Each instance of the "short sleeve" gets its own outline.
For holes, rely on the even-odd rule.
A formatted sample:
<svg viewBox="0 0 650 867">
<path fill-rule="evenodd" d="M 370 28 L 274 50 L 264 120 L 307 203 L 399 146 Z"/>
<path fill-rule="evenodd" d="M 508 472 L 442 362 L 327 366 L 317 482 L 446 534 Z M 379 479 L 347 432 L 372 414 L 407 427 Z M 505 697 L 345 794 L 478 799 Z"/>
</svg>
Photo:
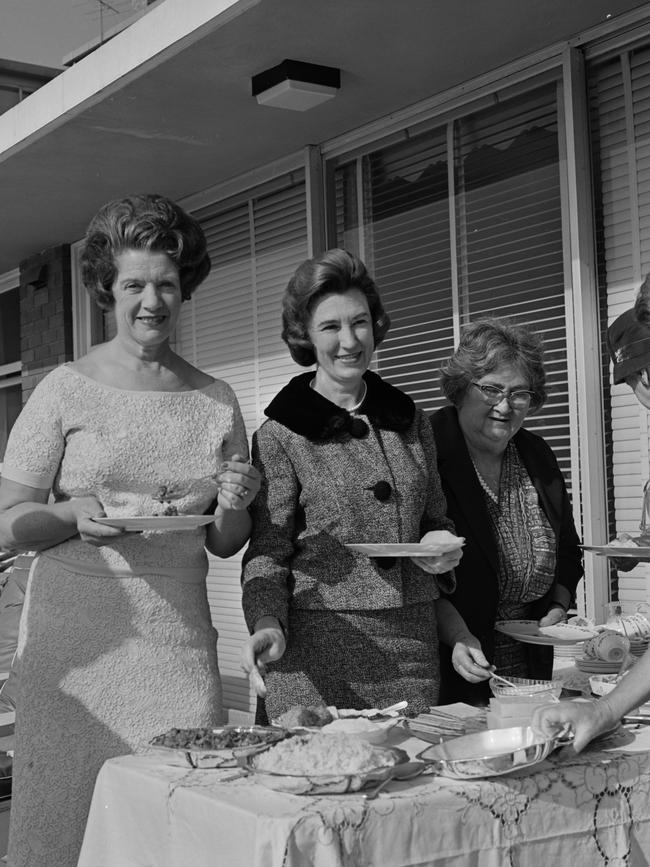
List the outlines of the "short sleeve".
<svg viewBox="0 0 650 867">
<path fill-rule="evenodd" d="M 1 477 L 27 486 L 40 489 L 47 489 L 51 488 L 63 455 L 65 442 L 62 432 L 60 378 L 57 370 L 47 375 L 36 387 L 11 430 L 5 453 Z"/>
<path fill-rule="evenodd" d="M 224 439 L 222 454 L 224 460 L 229 460 L 235 453 L 248 460 L 249 456 L 249 449 L 246 431 L 244 422 L 238 400 L 234 392 L 230 386 L 226 386 L 224 398 L 227 399 L 230 404 L 232 412 L 232 427 L 230 431 Z"/>
</svg>

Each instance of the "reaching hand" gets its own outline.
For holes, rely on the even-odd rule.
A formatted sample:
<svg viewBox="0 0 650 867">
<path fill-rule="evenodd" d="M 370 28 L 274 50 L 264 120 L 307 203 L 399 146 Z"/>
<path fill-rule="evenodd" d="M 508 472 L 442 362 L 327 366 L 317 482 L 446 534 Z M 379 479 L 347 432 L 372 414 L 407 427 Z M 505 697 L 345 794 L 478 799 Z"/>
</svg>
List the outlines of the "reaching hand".
<svg viewBox="0 0 650 867">
<path fill-rule="evenodd" d="M 570 701 L 564 701 L 539 707 L 533 712 L 532 726 L 546 736 L 554 736 L 560 734 L 569 725 L 574 734 L 572 745 L 575 752 L 579 752 L 592 740 L 597 736 L 611 729 L 617 721 L 608 703 L 604 700 L 594 701 L 577 699 Z"/>
<path fill-rule="evenodd" d="M 286 640 L 282 629 L 276 618 L 264 618 L 264 623 L 269 625 L 261 625 L 246 642 L 242 648 L 241 665 L 243 669 L 248 675 L 252 685 L 257 695 L 263 698 L 266 694 L 266 687 L 263 679 L 266 672 L 266 662 L 278 660 L 283 656 L 286 648 Z"/>
<path fill-rule="evenodd" d="M 464 638 L 454 644 L 452 652 L 452 665 L 455 671 L 470 683 L 476 683 L 486 680 L 491 676 L 493 668 L 483 653 L 480 643 L 476 637 L 468 633 Z"/>
</svg>

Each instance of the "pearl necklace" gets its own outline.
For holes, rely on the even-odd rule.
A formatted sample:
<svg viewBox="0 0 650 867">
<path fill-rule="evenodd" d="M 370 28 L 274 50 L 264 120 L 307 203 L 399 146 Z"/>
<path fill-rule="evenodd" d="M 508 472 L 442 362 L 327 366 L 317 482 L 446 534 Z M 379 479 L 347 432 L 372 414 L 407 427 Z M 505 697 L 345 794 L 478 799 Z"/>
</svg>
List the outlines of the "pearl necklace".
<svg viewBox="0 0 650 867">
<path fill-rule="evenodd" d="M 365 380 L 362 380 L 362 391 L 360 399 L 356 404 L 349 408 L 341 407 L 347 411 L 351 414 L 355 414 L 360 408 L 366 398 L 367 392 L 367 384 Z M 316 390 L 315 385 L 316 381 L 314 377 L 309 384 L 311 389 Z"/>
<path fill-rule="evenodd" d="M 499 497 L 497 493 L 490 487 L 481 474 L 476 464 L 472 457 L 472 463 L 480 485 L 486 494 L 498 505 Z"/>
</svg>

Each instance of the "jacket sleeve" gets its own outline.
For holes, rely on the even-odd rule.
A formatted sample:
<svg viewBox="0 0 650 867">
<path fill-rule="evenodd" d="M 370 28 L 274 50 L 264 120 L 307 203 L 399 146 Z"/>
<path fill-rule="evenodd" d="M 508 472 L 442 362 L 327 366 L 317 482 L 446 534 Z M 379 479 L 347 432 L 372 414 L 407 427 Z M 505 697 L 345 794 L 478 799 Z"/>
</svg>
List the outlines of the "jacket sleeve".
<svg viewBox="0 0 650 867">
<path fill-rule="evenodd" d="M 256 622 L 263 616 L 275 616 L 287 631 L 288 625 L 288 605 L 291 592 L 291 563 L 294 552 L 295 529 L 299 504 L 300 485 L 294 467 L 285 450 L 267 422 L 252 437 L 252 462 L 262 475 L 261 487 L 251 507 L 252 529 L 249 544 L 243 558 L 242 571 L 242 605 L 248 629 L 252 634 Z"/>
<path fill-rule="evenodd" d="M 428 418 L 418 410 L 417 413 L 418 435 L 423 448 L 426 465 L 427 481 L 427 493 L 425 510 L 421 520 L 420 533 L 421 538 L 425 533 L 434 530 L 446 530 L 456 535 L 455 525 L 447 516 L 447 505 L 437 465 L 437 453 L 432 426 Z M 455 590 L 456 582 L 454 570 L 436 576 L 437 582 L 442 592 L 451 593 Z"/>
</svg>

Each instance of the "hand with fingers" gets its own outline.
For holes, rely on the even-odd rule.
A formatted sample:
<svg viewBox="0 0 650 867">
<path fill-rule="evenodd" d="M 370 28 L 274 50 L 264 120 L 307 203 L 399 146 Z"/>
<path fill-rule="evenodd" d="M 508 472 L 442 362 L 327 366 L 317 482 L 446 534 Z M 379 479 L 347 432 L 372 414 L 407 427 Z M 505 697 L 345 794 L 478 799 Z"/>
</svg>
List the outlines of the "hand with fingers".
<svg viewBox="0 0 650 867">
<path fill-rule="evenodd" d="M 222 464 L 216 478 L 219 485 L 219 491 L 217 501 L 219 506 L 225 510 L 244 510 L 250 506 L 259 490 L 261 482 L 261 476 L 258 470 L 254 467 L 242 455 L 234 454 L 230 459 Z"/>
<path fill-rule="evenodd" d="M 100 547 L 111 544 L 120 539 L 139 531 L 130 531 L 98 523 L 93 519 L 106 516 L 103 506 L 94 496 L 72 498 L 69 503 L 77 522 L 77 527 L 79 535 L 82 540 L 95 547 Z"/>
<path fill-rule="evenodd" d="M 286 647 L 286 641 L 284 632 L 278 620 L 274 617 L 262 617 L 257 621 L 255 632 L 251 635 L 242 648 L 241 661 L 241 667 L 248 675 L 252 686 L 256 694 L 262 698 L 266 697 L 266 687 L 264 681 L 264 677 L 266 673 L 266 663 L 280 659 L 283 655 Z"/>
<path fill-rule="evenodd" d="M 453 646 L 452 653 L 452 665 L 455 671 L 470 683 L 477 683 L 489 679 L 494 669 L 482 651 L 481 645 L 477 638 L 468 632 L 462 639 L 456 641 Z"/>
</svg>

